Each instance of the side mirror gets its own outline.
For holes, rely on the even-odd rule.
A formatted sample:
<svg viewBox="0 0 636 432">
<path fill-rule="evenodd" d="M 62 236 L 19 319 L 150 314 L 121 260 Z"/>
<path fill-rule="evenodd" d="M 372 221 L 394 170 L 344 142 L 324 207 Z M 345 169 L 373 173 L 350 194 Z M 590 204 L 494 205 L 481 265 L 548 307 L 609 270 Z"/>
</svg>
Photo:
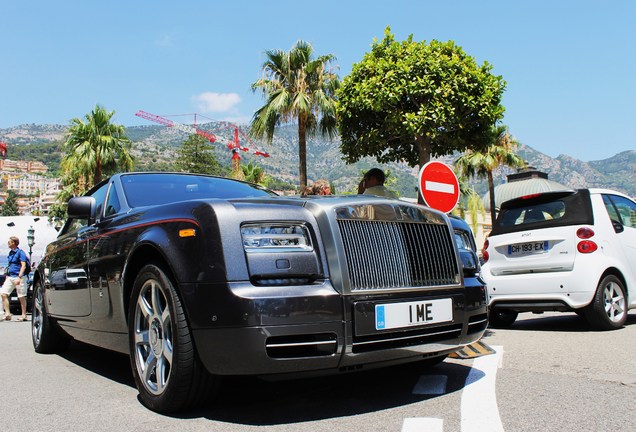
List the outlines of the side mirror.
<svg viewBox="0 0 636 432">
<path fill-rule="evenodd" d="M 94 206 L 95 200 L 93 197 L 87 196 L 80 197 L 74 197 L 69 200 L 67 208 L 67 213 L 69 218 L 78 219 L 90 219 L 92 214 L 92 210 Z"/>
</svg>

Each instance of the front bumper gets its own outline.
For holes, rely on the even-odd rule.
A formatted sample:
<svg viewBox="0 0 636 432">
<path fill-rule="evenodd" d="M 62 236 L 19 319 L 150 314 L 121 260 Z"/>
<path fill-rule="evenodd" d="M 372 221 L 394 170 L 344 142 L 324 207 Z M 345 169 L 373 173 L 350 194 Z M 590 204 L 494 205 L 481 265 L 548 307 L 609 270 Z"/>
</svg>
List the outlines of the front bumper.
<svg viewBox="0 0 636 432">
<path fill-rule="evenodd" d="M 255 287 L 247 282 L 223 285 L 200 285 L 183 288 L 185 303 L 192 325 L 196 348 L 201 360 L 210 373 L 221 375 L 251 375 L 332 373 L 418 360 L 450 353 L 481 338 L 487 326 L 485 287 L 477 278 L 467 280 L 467 288 L 437 289 L 356 295 L 341 295 L 328 283 L 290 287 Z M 425 301 L 440 298 L 452 298 L 453 322 L 402 329 L 368 332 L 369 326 L 375 319 L 372 305 L 379 303 Z"/>
</svg>

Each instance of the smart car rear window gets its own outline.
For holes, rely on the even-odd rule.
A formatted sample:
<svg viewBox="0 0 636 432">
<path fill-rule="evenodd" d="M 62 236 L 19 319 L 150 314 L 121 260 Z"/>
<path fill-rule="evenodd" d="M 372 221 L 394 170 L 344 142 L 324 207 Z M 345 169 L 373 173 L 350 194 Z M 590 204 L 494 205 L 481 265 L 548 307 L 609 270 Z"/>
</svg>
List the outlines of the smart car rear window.
<svg viewBox="0 0 636 432">
<path fill-rule="evenodd" d="M 490 235 L 540 228 L 586 224 L 593 224 L 593 218 L 589 191 L 585 189 L 574 191 L 564 191 L 539 194 L 514 199 L 503 203 Z"/>
<path fill-rule="evenodd" d="M 159 205 L 192 199 L 205 199 L 210 198 L 227 199 L 275 195 L 266 189 L 251 184 L 228 179 L 213 177 L 182 174 L 159 174 L 137 174 L 122 176 L 122 184 L 128 204 L 132 207 L 137 207 L 153 205 Z"/>
</svg>

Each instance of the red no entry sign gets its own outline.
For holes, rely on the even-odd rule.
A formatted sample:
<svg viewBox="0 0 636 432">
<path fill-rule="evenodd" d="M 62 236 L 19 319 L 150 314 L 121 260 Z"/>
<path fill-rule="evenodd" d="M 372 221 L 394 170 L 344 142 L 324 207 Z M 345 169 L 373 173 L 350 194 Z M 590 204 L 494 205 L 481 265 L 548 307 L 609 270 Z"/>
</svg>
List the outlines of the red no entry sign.
<svg viewBox="0 0 636 432">
<path fill-rule="evenodd" d="M 447 213 L 453 210 L 457 204 L 459 199 L 459 182 L 453 170 L 447 165 L 443 163 L 435 161 L 431 161 L 424 165 L 419 172 L 419 181 L 420 193 L 428 206 L 437 210 Z"/>
</svg>

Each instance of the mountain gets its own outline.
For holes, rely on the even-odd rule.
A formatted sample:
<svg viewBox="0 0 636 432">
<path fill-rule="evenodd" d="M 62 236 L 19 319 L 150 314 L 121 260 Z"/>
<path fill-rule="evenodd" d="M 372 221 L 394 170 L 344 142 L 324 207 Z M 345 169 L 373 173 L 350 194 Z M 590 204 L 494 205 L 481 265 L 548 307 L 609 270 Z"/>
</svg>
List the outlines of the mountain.
<svg viewBox="0 0 636 432">
<path fill-rule="evenodd" d="M 532 166 L 548 174 L 550 179 L 572 188 L 599 187 L 614 189 L 636 197 L 636 150 L 630 150 L 601 161 L 584 162 L 566 154 L 552 158 L 522 143 L 517 152 Z M 338 193 L 354 192 L 363 172 L 378 164 L 371 158 L 366 158 L 353 165 L 345 165 L 339 150 L 340 140 L 329 141 L 321 138 L 309 138 L 307 145 L 307 163 L 309 180 L 327 179 L 334 184 Z M 126 133 L 133 142 L 133 153 L 137 161 L 136 170 L 170 170 L 175 157 L 175 150 L 188 136 L 178 130 L 161 126 L 148 125 L 128 127 Z M 250 140 L 241 135 L 241 144 L 251 149 L 257 148 L 269 153 L 269 158 L 260 157 L 248 152 L 240 153 L 244 163 L 251 162 L 260 165 L 269 175 L 296 184 L 298 175 L 297 132 L 294 127 L 284 127 L 277 130 L 271 145 Z M 18 147 L 22 156 L 31 145 L 36 152 L 38 145 L 63 142 L 67 127 L 59 125 L 42 125 L 28 124 L 0 130 L 0 140 L 9 143 L 9 156 L 11 159 L 12 145 Z M 381 167 L 390 170 L 395 179 L 391 187 L 399 191 L 404 197 L 416 197 L 417 170 L 403 163 L 391 163 Z M 197 126 L 224 139 L 231 139 L 233 130 L 223 123 L 209 123 Z M 216 147 L 217 160 L 229 167 L 231 154 L 222 144 Z M 501 168 L 495 171 L 495 184 L 503 183 L 507 175 L 515 171 L 508 168 Z M 470 181 L 479 193 L 485 193 L 487 186 L 483 178 Z M 450 165 L 459 154 L 438 158 Z M 58 167 L 50 166 L 50 170 L 55 172 Z"/>
</svg>

